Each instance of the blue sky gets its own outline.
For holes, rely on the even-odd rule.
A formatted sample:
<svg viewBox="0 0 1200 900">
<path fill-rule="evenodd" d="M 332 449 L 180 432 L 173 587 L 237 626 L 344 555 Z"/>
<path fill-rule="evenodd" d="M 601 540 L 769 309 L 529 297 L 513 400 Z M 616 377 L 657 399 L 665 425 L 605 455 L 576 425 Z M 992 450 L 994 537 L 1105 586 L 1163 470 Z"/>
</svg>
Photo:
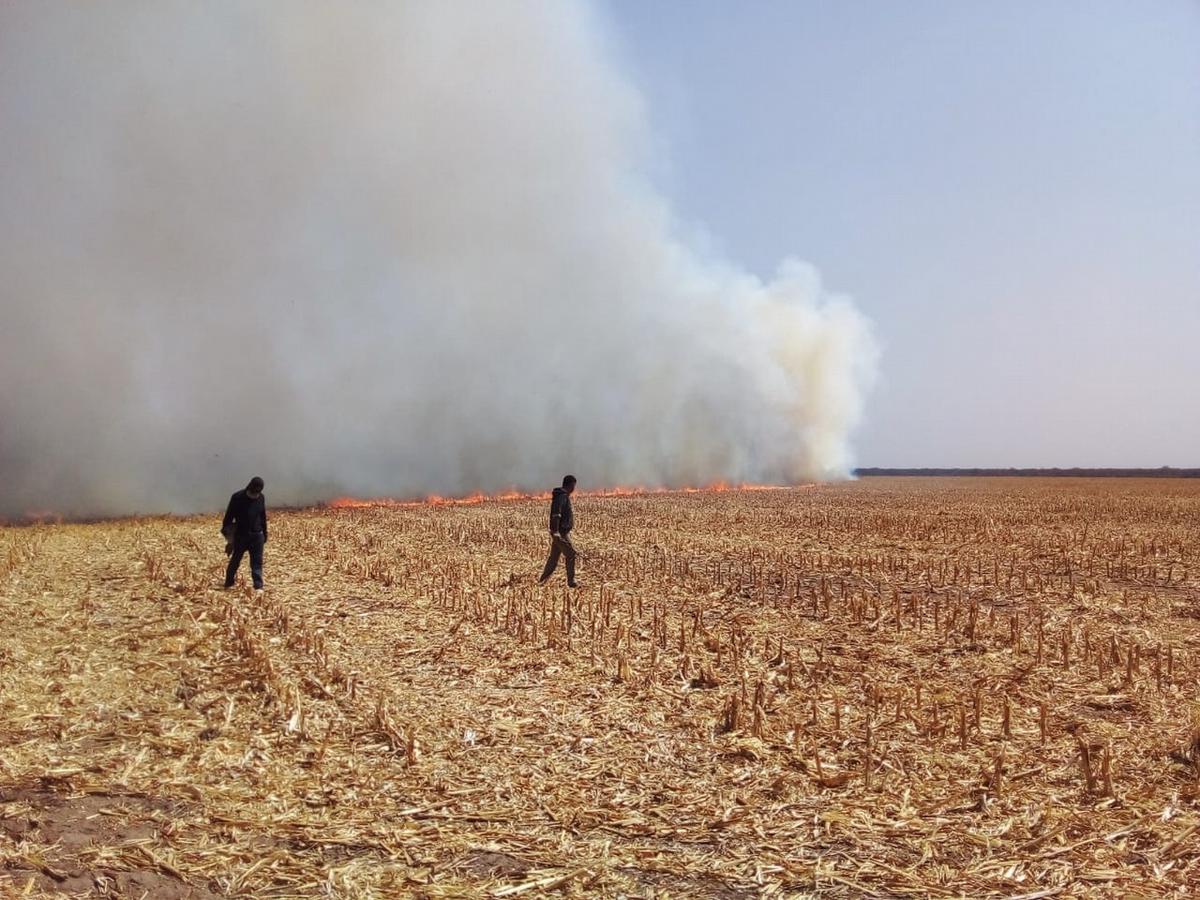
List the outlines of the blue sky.
<svg viewBox="0 0 1200 900">
<path fill-rule="evenodd" d="M 1150 2 L 749 2 L 606 0 L 601 7 L 623 66 L 643 93 L 654 138 L 653 177 L 687 227 L 705 236 L 719 252 L 765 276 L 789 254 L 816 264 L 830 290 L 850 294 L 873 321 L 883 350 L 880 377 L 855 444 L 861 465 L 1129 466 L 1200 464 L 1200 3 L 1165 0 Z"/>
</svg>

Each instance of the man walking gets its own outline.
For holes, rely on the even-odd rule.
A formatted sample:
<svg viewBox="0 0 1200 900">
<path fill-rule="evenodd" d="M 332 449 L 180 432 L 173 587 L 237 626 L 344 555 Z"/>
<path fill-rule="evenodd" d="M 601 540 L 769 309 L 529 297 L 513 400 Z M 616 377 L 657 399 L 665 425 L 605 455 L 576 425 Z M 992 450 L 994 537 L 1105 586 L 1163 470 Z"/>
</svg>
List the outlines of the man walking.
<svg viewBox="0 0 1200 900">
<path fill-rule="evenodd" d="M 226 573 L 225 588 L 232 587 L 243 557 L 248 550 L 254 588 L 260 591 L 263 587 L 263 551 L 267 538 L 267 518 L 263 493 L 264 483 L 262 478 L 255 476 L 250 481 L 246 488 L 233 494 L 230 499 L 221 530 L 227 541 L 226 552 L 231 555 Z"/>
<path fill-rule="evenodd" d="M 539 583 L 545 583 L 556 569 L 560 555 L 565 556 L 568 587 L 576 587 L 575 574 L 576 551 L 569 538 L 569 534 L 573 527 L 573 513 L 569 497 L 575 488 L 577 480 L 574 475 L 566 475 L 562 482 L 562 487 L 553 489 L 551 504 L 549 528 L 551 535 L 551 544 L 550 553 Z"/>
</svg>

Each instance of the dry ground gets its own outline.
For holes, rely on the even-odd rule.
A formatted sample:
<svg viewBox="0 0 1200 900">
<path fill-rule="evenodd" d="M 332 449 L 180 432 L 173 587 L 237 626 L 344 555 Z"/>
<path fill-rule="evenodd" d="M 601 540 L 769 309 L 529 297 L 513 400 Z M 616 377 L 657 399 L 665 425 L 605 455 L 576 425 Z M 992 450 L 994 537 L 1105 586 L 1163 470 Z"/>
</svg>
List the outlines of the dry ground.
<svg viewBox="0 0 1200 900">
<path fill-rule="evenodd" d="M 224 559 L 214 517 L 0 529 L 0 893 L 86 892 L 125 896 L 635 896 L 640 897 L 1185 895 L 1200 886 L 1200 481 L 909 478 L 790 490 L 576 499 L 582 589 L 534 584 L 545 549 L 542 500 L 457 506 L 277 512 L 273 517 L 265 596 L 218 590 Z"/>
</svg>

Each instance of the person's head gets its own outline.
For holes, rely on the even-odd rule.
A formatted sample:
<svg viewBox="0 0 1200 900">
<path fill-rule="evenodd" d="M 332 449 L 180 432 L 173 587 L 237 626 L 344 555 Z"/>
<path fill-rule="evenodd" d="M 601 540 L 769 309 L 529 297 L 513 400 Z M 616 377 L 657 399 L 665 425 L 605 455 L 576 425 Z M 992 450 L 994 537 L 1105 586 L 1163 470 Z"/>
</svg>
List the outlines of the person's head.
<svg viewBox="0 0 1200 900">
<path fill-rule="evenodd" d="M 567 475 L 563 478 L 562 485 L 563 488 L 568 494 L 574 491 L 577 481 L 576 477 L 573 475 Z"/>
<path fill-rule="evenodd" d="M 248 495 L 255 498 L 262 493 L 264 486 L 264 482 L 262 478 L 255 475 L 249 482 L 246 490 Z"/>
</svg>

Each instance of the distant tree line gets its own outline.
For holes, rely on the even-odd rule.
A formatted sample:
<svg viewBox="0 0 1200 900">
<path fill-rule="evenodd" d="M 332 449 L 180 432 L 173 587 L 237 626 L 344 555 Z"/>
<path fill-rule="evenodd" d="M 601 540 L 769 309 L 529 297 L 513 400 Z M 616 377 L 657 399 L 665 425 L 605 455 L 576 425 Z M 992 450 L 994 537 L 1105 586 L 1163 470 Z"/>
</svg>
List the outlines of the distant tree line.
<svg viewBox="0 0 1200 900">
<path fill-rule="evenodd" d="M 1200 478 L 1200 468 L 1176 468 L 1164 466 L 1159 468 L 945 468 L 889 468 L 869 467 L 856 469 L 855 474 L 862 477 L 883 476 L 964 476 L 987 477 L 994 476 L 1017 477 L 1126 477 L 1153 478 Z"/>
</svg>

